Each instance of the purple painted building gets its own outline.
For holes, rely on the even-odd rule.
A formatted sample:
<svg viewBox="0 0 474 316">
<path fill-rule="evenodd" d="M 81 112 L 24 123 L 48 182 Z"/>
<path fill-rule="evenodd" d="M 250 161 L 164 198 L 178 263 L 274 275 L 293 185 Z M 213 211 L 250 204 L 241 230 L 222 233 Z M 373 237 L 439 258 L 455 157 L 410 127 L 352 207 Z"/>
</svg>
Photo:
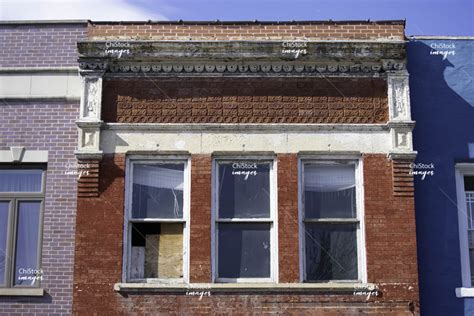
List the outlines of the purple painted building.
<svg viewBox="0 0 474 316">
<path fill-rule="evenodd" d="M 0 22 L 0 227 L 0 298 L 0 315 L 71 315 L 72 297 L 77 172 L 74 151 L 77 145 L 77 132 L 75 121 L 79 115 L 80 81 L 78 76 L 76 43 L 87 38 L 86 21 L 32 23 L 22 22 Z"/>
</svg>

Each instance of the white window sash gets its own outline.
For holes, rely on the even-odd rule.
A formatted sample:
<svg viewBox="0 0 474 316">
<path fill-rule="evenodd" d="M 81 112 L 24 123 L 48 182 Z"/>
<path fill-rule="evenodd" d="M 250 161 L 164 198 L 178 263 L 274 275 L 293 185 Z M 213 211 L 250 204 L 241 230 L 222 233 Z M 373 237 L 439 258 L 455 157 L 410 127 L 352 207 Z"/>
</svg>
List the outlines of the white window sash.
<svg viewBox="0 0 474 316">
<path fill-rule="evenodd" d="M 277 206 L 277 163 L 275 157 L 255 156 L 238 156 L 236 157 L 224 157 L 214 159 L 212 165 L 212 199 L 211 222 L 211 260 L 212 282 L 217 283 L 278 283 L 278 252 L 277 229 L 277 218 L 276 214 Z M 235 160 L 244 161 L 253 161 L 263 163 L 268 162 L 270 165 L 269 180 L 270 188 L 270 218 L 219 218 L 219 194 L 218 196 L 219 180 L 218 167 L 220 163 L 230 162 Z M 222 278 L 218 276 L 218 223 L 270 223 L 270 278 Z"/>
<path fill-rule="evenodd" d="M 189 249 L 190 241 L 190 231 L 189 227 L 190 219 L 190 199 L 191 165 L 189 156 L 173 156 L 133 156 L 127 157 L 126 165 L 125 186 L 125 207 L 124 234 L 123 241 L 124 245 L 122 282 L 136 282 L 170 284 L 189 283 L 189 259 L 190 253 Z M 130 279 L 130 271 L 129 262 L 131 262 L 131 248 L 132 223 L 170 223 L 183 224 L 183 278 L 157 278 L 135 279 Z M 183 217 L 175 219 L 171 218 L 132 218 L 132 211 L 133 166 L 136 164 L 161 164 L 159 163 L 170 164 L 184 164 L 183 202 Z"/>
<path fill-rule="evenodd" d="M 350 159 L 342 156 L 340 157 L 323 158 L 321 157 L 308 157 L 300 158 L 298 162 L 299 183 L 298 188 L 299 230 L 300 260 L 300 282 L 307 282 L 306 269 L 306 251 L 305 244 L 306 224 L 313 223 L 355 224 L 356 225 L 358 280 L 325 280 L 320 282 L 325 282 L 343 283 L 350 282 L 367 283 L 366 265 L 364 209 L 363 174 L 363 168 L 362 159 Z M 333 218 L 311 219 L 306 219 L 304 209 L 304 199 L 305 183 L 308 183 L 305 179 L 305 165 L 319 165 L 323 166 L 340 165 L 341 163 L 354 166 L 356 194 L 356 218 Z M 309 281 L 312 282 L 319 282 L 317 281 Z"/>
</svg>

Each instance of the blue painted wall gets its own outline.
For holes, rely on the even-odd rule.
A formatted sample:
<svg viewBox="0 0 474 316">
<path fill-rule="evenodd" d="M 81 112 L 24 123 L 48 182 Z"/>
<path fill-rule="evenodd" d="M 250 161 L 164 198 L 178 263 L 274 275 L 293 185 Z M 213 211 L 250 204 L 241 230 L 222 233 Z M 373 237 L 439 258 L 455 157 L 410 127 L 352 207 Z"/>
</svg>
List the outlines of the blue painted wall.
<svg viewBox="0 0 474 316">
<path fill-rule="evenodd" d="M 414 149 L 418 151 L 416 163 L 434 163 L 434 176 L 427 176 L 423 181 L 420 176 L 415 176 L 415 201 L 416 211 L 421 310 L 422 315 L 474 315 L 474 298 L 456 298 L 455 288 L 462 287 L 456 191 L 454 165 L 458 162 L 474 162 L 469 156 L 468 143 L 474 144 L 474 40 L 422 40 L 412 39 L 408 45 L 408 70 L 410 74 L 410 91 L 412 116 L 416 123 L 414 131 Z"/>
</svg>

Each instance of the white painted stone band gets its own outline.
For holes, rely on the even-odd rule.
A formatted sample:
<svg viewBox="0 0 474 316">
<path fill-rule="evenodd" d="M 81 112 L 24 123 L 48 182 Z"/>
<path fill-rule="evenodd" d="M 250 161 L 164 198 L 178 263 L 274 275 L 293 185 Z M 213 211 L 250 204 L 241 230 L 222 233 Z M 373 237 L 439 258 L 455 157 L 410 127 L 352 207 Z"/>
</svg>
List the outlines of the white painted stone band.
<svg viewBox="0 0 474 316">
<path fill-rule="evenodd" d="M 78 73 L 50 72 L 37 72 L 33 73 L 0 73 L 0 98 L 7 99 L 58 99 L 58 98 L 74 100 L 80 100 L 81 84 Z"/>
<path fill-rule="evenodd" d="M 117 130 L 101 130 L 101 148 L 104 153 L 124 153 L 130 151 L 186 151 L 192 154 L 209 154 L 220 151 L 235 152 L 257 152 L 265 151 L 279 153 L 297 153 L 303 151 L 322 151 L 326 152 L 337 151 L 354 151 L 364 153 L 389 153 L 392 148 L 390 131 L 323 131 L 303 132 L 299 131 L 291 132 L 246 132 L 188 131 L 184 132 L 168 131 L 153 131 L 131 130 L 127 131 Z"/>
</svg>

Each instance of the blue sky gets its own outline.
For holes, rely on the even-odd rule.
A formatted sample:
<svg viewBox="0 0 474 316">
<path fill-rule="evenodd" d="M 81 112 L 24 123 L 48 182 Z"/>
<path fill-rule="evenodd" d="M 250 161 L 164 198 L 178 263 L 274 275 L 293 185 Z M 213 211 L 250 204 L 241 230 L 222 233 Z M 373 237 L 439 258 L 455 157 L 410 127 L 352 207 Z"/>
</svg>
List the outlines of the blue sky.
<svg viewBox="0 0 474 316">
<path fill-rule="evenodd" d="M 219 0 L 99 0 L 0 0 L 0 19 L 4 20 L 43 19 L 81 19 L 104 20 L 225 20 L 336 20 L 367 20 L 407 19 L 407 35 L 429 35 L 474 36 L 474 0 Z"/>
</svg>

